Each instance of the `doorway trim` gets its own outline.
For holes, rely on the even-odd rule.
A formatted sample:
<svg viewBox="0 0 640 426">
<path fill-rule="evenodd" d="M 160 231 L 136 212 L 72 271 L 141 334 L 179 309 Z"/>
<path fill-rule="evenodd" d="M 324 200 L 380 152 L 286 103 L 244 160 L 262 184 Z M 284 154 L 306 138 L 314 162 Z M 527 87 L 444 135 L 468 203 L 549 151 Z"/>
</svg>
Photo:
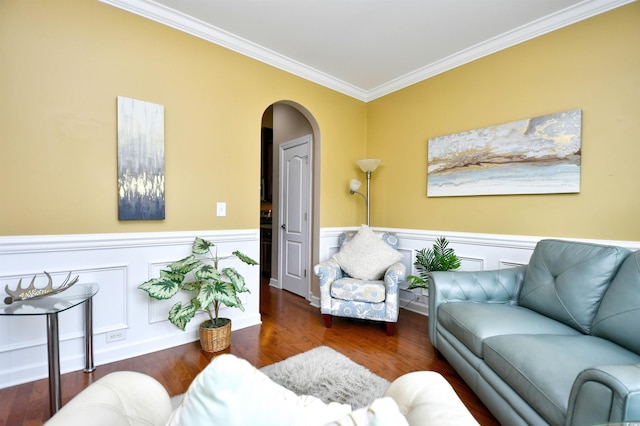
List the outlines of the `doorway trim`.
<svg viewBox="0 0 640 426">
<path fill-rule="evenodd" d="M 311 271 L 314 264 L 319 263 L 320 253 L 320 193 L 321 185 L 320 181 L 322 136 L 318 122 L 310 111 L 300 104 L 294 101 L 288 100 L 282 100 L 271 103 L 272 106 L 279 104 L 290 106 L 299 112 L 307 121 L 310 124 L 313 143 L 312 143 L 311 192 L 311 250 L 309 254 L 308 265 Z M 312 273 L 310 281 L 310 291 L 308 300 L 312 301 L 319 297 L 319 282 Z M 274 257 L 278 256 L 280 243 L 278 236 L 277 238 L 278 233 L 274 233 L 273 242 L 273 251 Z M 273 276 L 278 277 L 279 271 L 271 275 L 269 284 L 274 287 L 281 288 L 281 285 L 277 278 L 273 278 Z M 276 213 L 277 204 L 274 204 L 274 221 L 279 220 L 279 211 Z M 273 262 L 273 267 L 279 268 L 279 259 Z M 278 167 L 274 169 L 274 174 L 279 172 L 279 163 Z M 276 130 L 274 123 L 274 133 Z M 274 159 L 278 157 L 274 154 Z"/>
</svg>

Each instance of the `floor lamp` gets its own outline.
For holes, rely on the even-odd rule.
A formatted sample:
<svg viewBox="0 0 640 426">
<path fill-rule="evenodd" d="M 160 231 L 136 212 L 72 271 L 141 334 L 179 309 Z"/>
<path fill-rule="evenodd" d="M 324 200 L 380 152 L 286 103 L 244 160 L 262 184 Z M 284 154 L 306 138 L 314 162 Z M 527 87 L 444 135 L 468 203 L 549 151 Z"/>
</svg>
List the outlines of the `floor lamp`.
<svg viewBox="0 0 640 426">
<path fill-rule="evenodd" d="M 356 161 L 356 164 L 360 167 L 362 171 L 366 173 L 367 181 L 367 196 L 357 191 L 361 185 L 361 182 L 357 179 L 352 179 L 350 182 L 350 195 L 359 194 L 365 199 L 367 211 L 367 226 L 370 226 L 370 187 L 371 173 L 377 169 L 381 162 L 381 160 L 377 159 L 364 159 Z"/>
</svg>

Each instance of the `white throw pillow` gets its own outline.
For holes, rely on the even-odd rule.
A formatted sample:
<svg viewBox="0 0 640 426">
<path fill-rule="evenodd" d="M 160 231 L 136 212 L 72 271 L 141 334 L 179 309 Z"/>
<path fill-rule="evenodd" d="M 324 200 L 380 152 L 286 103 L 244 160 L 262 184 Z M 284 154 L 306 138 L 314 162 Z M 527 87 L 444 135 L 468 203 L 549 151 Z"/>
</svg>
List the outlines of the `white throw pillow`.
<svg viewBox="0 0 640 426">
<path fill-rule="evenodd" d="M 341 269 L 354 278 L 365 280 L 379 280 L 389 267 L 402 259 L 402 254 L 392 248 L 380 238 L 366 225 L 362 225 L 360 229 L 352 239 L 344 243 L 339 252 L 334 255 L 333 257 L 339 265 Z"/>
<path fill-rule="evenodd" d="M 187 391 L 181 403 L 171 416 L 167 424 L 171 426 L 214 425 L 237 426 L 256 425 L 291 426 L 304 425 L 324 425 L 342 417 L 351 411 L 350 405 L 335 403 L 326 404 L 321 400 L 312 396 L 300 396 L 274 382 L 246 361 L 229 354 L 223 354 L 216 357 L 194 380 Z"/>
</svg>

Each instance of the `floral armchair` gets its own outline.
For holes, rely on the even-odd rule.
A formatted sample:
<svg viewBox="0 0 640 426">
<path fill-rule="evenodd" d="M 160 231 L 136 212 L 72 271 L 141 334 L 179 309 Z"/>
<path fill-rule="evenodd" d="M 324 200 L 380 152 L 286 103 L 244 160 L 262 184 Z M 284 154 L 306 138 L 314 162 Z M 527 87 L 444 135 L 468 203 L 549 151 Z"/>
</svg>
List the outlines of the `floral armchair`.
<svg viewBox="0 0 640 426">
<path fill-rule="evenodd" d="M 375 232 L 363 224 L 359 231 L 343 233 L 339 237 L 340 251 L 333 256 L 314 267 L 314 272 L 320 279 L 320 295 L 321 311 L 327 328 L 331 328 L 333 316 L 372 320 L 386 322 L 387 335 L 394 334 L 399 311 L 399 283 L 405 280 L 406 266 L 401 262 L 403 255 L 397 250 L 399 242 L 394 233 Z"/>
</svg>

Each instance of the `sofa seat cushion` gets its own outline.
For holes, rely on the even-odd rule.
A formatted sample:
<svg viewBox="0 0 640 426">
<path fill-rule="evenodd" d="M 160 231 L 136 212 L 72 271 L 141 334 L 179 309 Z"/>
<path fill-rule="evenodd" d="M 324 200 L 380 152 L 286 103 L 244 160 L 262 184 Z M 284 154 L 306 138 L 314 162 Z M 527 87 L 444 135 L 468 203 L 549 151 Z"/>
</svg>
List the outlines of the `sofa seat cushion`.
<svg viewBox="0 0 640 426">
<path fill-rule="evenodd" d="M 640 362 L 640 356 L 604 339 L 586 335 L 504 335 L 487 338 L 484 342 L 484 361 L 491 369 L 551 424 L 564 424 L 571 388 L 576 378 L 581 371 L 589 367 L 608 365 L 618 365 L 631 364 Z"/>
<path fill-rule="evenodd" d="M 539 314 L 526 308 L 515 305 L 461 302 L 451 302 L 439 306 L 437 315 L 438 327 L 442 327 L 451 333 L 479 358 L 483 358 L 483 341 L 489 337 L 508 334 L 543 334 L 580 335 L 576 330 L 564 324 Z"/>
</svg>

